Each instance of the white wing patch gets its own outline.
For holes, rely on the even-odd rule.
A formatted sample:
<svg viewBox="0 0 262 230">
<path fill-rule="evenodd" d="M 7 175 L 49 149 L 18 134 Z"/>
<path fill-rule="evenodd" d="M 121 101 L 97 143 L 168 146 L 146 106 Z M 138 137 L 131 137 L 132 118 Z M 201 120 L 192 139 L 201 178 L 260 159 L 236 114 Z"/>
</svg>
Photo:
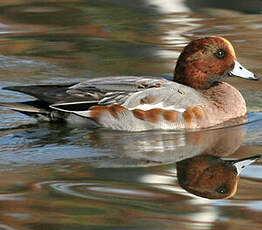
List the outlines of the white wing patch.
<svg viewBox="0 0 262 230">
<path fill-rule="evenodd" d="M 159 102 L 161 103 L 151 104 L 140 104 L 134 107 L 130 108 L 128 108 L 129 110 L 140 109 L 144 111 L 146 111 L 157 108 L 165 110 L 175 110 L 175 111 L 183 113 L 186 109 L 182 108 L 177 108 L 173 106 L 165 106 L 164 107 L 163 102 Z"/>
</svg>

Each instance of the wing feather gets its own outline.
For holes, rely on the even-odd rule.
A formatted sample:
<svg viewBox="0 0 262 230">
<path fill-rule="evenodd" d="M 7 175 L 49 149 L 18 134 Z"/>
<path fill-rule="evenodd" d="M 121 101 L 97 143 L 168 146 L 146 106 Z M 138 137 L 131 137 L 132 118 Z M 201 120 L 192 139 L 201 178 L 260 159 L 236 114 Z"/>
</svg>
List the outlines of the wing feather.
<svg viewBox="0 0 262 230">
<path fill-rule="evenodd" d="M 148 77 L 126 76 L 120 77 L 108 77 L 92 79 L 86 81 L 75 85 L 71 87 L 67 90 L 67 93 L 73 96 L 85 97 L 90 96 L 93 98 L 93 102 L 96 99 L 98 104 L 104 105 L 116 103 L 117 104 L 123 104 L 127 98 L 131 96 L 133 93 L 141 91 L 152 88 L 159 88 L 168 85 L 169 81 L 163 78 L 157 77 Z"/>
<path fill-rule="evenodd" d="M 206 100 L 201 94 L 189 87 L 161 78 L 141 77 L 129 76 L 127 77 L 115 77 L 92 79 L 78 84 L 71 87 L 67 90 L 67 93 L 74 97 L 79 94 L 82 98 L 91 97 L 90 102 L 101 105 L 120 104 L 128 109 L 143 108 L 147 109 L 160 107 L 182 111 L 188 107 L 200 104 Z M 60 106 L 56 104 L 55 107 Z M 68 106 L 71 103 L 67 103 Z"/>
</svg>

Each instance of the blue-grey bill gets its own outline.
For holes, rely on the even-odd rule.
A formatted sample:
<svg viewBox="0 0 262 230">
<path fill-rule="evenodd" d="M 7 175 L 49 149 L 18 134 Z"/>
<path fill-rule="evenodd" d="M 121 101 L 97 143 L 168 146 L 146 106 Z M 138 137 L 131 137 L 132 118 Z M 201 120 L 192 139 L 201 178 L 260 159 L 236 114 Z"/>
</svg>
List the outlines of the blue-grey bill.
<svg viewBox="0 0 262 230">
<path fill-rule="evenodd" d="M 255 80 L 259 80 L 260 77 L 256 75 L 250 71 L 248 70 L 239 63 L 240 62 L 235 61 L 235 64 L 233 70 L 229 72 L 229 75 L 232 76 L 232 75 L 234 76 L 243 78 L 248 79 Z"/>
</svg>

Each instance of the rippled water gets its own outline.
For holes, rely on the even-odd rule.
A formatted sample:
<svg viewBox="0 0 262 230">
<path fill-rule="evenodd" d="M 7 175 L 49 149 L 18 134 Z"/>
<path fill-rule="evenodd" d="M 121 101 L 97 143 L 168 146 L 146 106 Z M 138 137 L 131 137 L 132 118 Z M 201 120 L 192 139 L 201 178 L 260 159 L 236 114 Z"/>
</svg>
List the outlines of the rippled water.
<svg viewBox="0 0 262 230">
<path fill-rule="evenodd" d="M 231 78 L 226 81 L 240 89 L 248 103 L 248 121 L 245 125 L 187 133 L 170 131 L 155 131 L 134 133 L 104 130 L 89 130 L 56 124 L 38 123 L 33 119 L 1 107 L 0 112 L 0 201 L 0 229 L 186 229 L 261 229 L 262 205 L 262 173 L 261 160 L 246 168 L 241 174 L 236 193 L 226 200 L 200 198 L 183 189 L 179 184 L 178 171 L 185 160 L 190 158 L 192 164 L 197 161 L 199 153 L 205 153 L 209 159 L 241 159 L 262 153 L 262 81 L 255 82 Z M 44 3 L 40 1 L 1 0 L 0 7 L 0 76 L 1 87 L 22 84 L 39 84 L 69 82 L 77 82 L 84 79 L 102 76 L 129 75 L 171 75 L 177 58 L 183 46 L 193 39 L 204 36 L 215 35 L 225 36 L 233 43 L 240 63 L 262 77 L 261 55 L 262 51 L 262 5 L 260 1 L 190 1 L 174 0 L 170 1 L 144 0 L 127 1 L 113 0 L 82 1 L 78 0 L 59 1 L 51 0 Z M 18 93 L 0 90 L 0 102 L 23 101 L 31 97 Z"/>
</svg>

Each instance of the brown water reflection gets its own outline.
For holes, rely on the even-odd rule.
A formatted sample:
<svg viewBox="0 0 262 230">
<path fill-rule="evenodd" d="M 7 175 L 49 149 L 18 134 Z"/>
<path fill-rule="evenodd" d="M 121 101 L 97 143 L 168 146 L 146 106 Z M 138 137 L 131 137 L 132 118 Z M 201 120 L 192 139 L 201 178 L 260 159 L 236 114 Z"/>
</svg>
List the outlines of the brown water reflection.
<svg viewBox="0 0 262 230">
<path fill-rule="evenodd" d="M 261 160 L 244 170 L 239 179 L 238 190 L 234 196 L 227 200 L 208 200 L 191 195 L 179 186 L 177 179 L 176 162 L 207 154 L 217 157 L 239 159 L 262 153 L 262 114 L 262 83 L 231 79 L 226 79 L 233 85 L 241 90 L 247 100 L 249 112 L 257 111 L 248 115 L 249 122 L 245 126 L 191 133 L 155 132 L 127 133 L 66 127 L 54 124 L 37 124 L 30 118 L 1 108 L 0 113 L 1 122 L 0 139 L 0 197 L 1 201 L 0 216 L 0 228 L 7 229 L 150 229 L 261 229 L 261 182 Z M 77 81 L 87 78 L 114 75 L 171 75 L 176 60 L 182 48 L 188 41 L 202 36 L 223 35 L 232 42 L 235 48 L 240 62 L 245 64 L 251 70 L 262 76 L 261 40 L 262 36 L 261 29 L 262 21 L 260 1 L 215 1 L 173 1 L 139 0 L 129 1 L 109 0 L 86 1 L 74 0 L 60 1 L 50 0 L 44 3 L 40 1 L 2 0 L 0 4 L 0 72 L 1 88 L 8 85 Z M 14 101 L 30 99 L 24 95 L 0 90 L 0 101 Z"/>
</svg>

